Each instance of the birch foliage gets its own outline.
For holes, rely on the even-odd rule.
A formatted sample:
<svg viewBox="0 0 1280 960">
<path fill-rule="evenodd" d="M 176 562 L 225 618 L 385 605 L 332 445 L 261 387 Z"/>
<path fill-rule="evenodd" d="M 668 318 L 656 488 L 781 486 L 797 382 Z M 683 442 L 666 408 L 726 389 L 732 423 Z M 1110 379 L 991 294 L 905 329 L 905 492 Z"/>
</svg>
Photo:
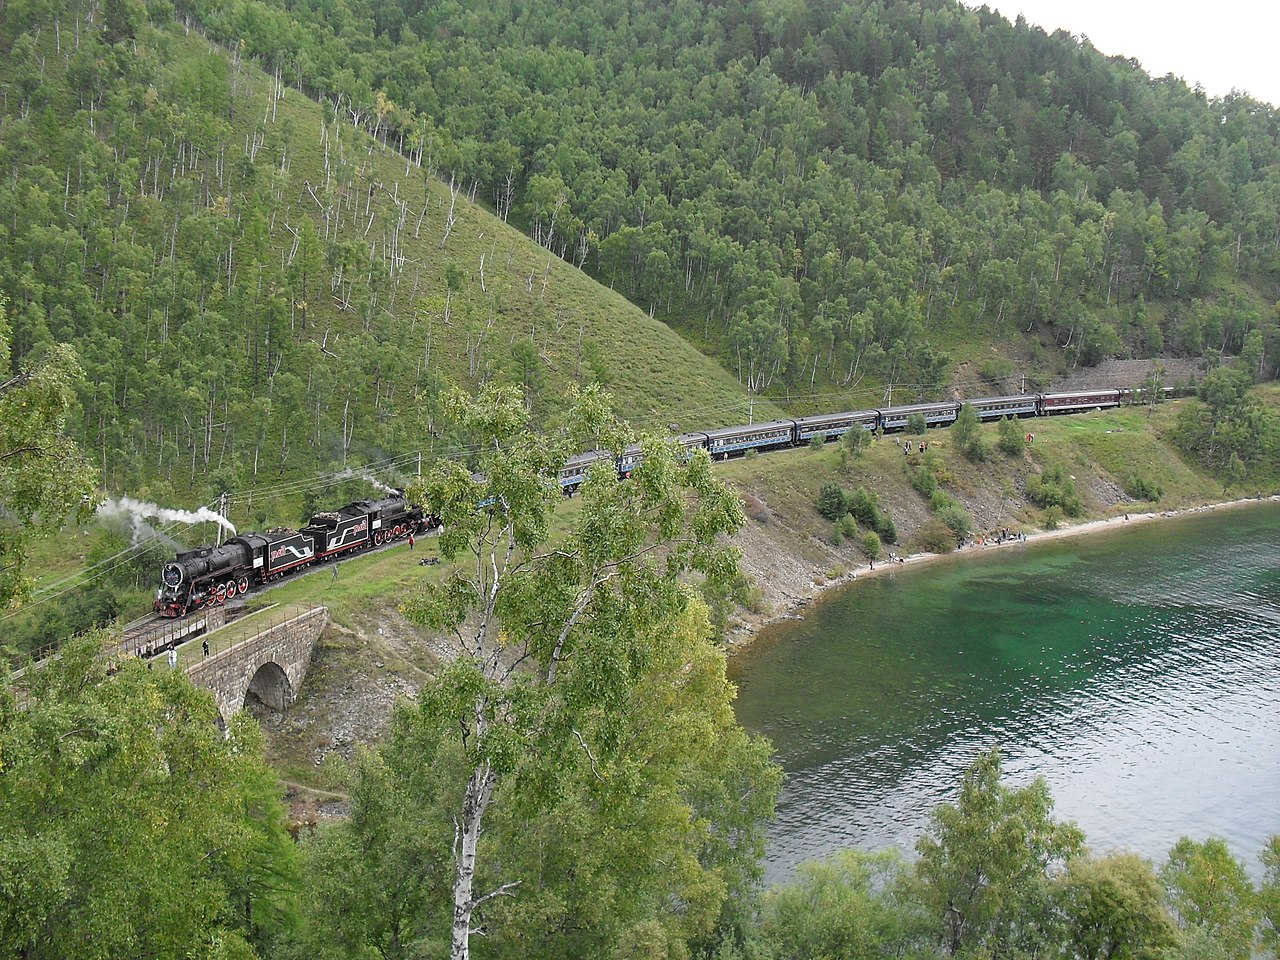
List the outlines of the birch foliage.
<svg viewBox="0 0 1280 960">
<path fill-rule="evenodd" d="M 421 691 L 414 719 L 423 764 L 449 754 L 458 783 L 453 811 L 451 955 L 467 958 L 473 932 L 491 933 L 486 917 L 519 913 L 521 903 L 546 906 L 547 864 L 519 849 L 486 840 L 510 816 L 546 833 L 551 849 L 576 848 L 587 874 L 605 878 L 656 867 L 654 856 L 668 856 L 665 874 L 686 899 L 677 914 L 696 918 L 670 938 L 673 943 L 713 922 L 728 886 L 752 870 L 734 859 L 731 840 L 710 820 L 745 815 L 743 846 L 752 848 L 757 814 L 771 806 L 776 779 L 761 746 L 743 737 L 732 717 L 722 661 L 710 653 L 705 611 L 692 612 L 685 580 L 694 576 L 725 584 L 738 568 L 736 554 L 722 539 L 743 521 L 738 500 L 713 476 L 705 453 L 684 461 L 670 440 L 643 439 L 645 458 L 627 481 L 619 481 L 611 458 L 631 439 L 609 413 L 608 399 L 593 389 L 578 395 L 557 437 L 533 435 L 519 391 L 494 386 L 475 399 L 454 398 L 456 417 L 479 451 L 474 473 L 456 463 L 439 464 L 411 493 L 442 517 L 441 554 L 458 565 L 441 583 L 425 585 L 402 604 L 407 616 L 451 635 L 461 654 Z M 577 499 L 561 513 L 556 473 L 571 451 L 596 446 L 612 451 L 593 465 Z M 667 684 L 683 682 L 701 694 L 692 702 L 707 715 L 696 724 Z M 583 909 L 587 895 L 566 867 L 565 896 L 576 890 L 575 909 Z M 580 831 L 627 810 L 630 823 L 612 822 L 613 833 Z M 727 803 L 728 781 L 744 777 L 750 782 Z M 592 844 L 613 854 L 612 865 L 600 865 Z M 596 904 L 625 900 L 618 886 Z"/>
</svg>

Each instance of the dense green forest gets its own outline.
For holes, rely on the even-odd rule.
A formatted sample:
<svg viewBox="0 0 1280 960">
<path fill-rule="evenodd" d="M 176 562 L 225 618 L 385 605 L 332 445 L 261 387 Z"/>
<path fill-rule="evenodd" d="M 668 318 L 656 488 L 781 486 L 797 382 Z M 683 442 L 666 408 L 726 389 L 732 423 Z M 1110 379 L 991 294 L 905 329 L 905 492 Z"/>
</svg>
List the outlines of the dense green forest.
<svg viewBox="0 0 1280 960">
<path fill-rule="evenodd" d="M 682 415 L 744 419 L 746 394 L 731 376 L 664 325 L 531 242 L 350 123 L 342 111 L 322 107 L 249 63 L 171 25 L 165 9 L 72 2 L 39 7 L 8 5 L 0 12 L 0 286 L 12 332 L 14 369 L 36 363 L 58 343 L 74 344 L 85 374 L 69 427 L 98 467 L 105 488 L 190 503 L 326 468 L 445 447 L 436 404 L 442 383 L 516 382 L 541 417 L 569 382 L 610 382 L 623 412 L 637 422 L 663 425 Z M 257 497 L 274 519 L 296 519 L 297 496 L 284 505 Z"/>
<path fill-rule="evenodd" d="M 73 343 L 86 373 L 69 427 L 98 465 L 106 488 L 190 503 L 278 478 L 420 450 L 452 451 L 437 411 L 442 383 L 516 382 L 543 418 L 570 382 L 608 382 L 622 413 L 643 426 L 742 422 L 749 392 L 791 397 L 791 409 L 938 393 L 947 382 L 970 392 L 1045 383 L 1053 373 L 1110 356 L 1245 354 L 1261 379 L 1275 375 L 1280 346 L 1275 309 L 1280 222 L 1276 111 L 1241 96 L 1215 101 L 1071 40 L 950 3 L 573 5 L 282 6 L 263 0 L 188 5 L 60 2 L 8 4 L 0 14 L 0 294 L 7 298 L 15 368 L 36 361 L 56 343 Z"/>
<path fill-rule="evenodd" d="M 1130 355 L 1238 353 L 1254 330 L 1266 339 L 1265 372 L 1273 372 L 1280 348 L 1271 307 L 1280 279 L 1280 114 L 1242 95 L 1213 101 L 1174 78 L 1151 79 L 1134 62 L 1104 57 L 1086 43 L 948 0 L 702 3 L 556 2 L 401 3 L 385 0 L 313 4 L 258 0 L 190 0 L 177 9 L 226 44 L 235 44 L 433 169 L 509 215 L 543 246 L 587 268 L 714 351 L 753 390 L 857 384 L 863 376 L 930 389 L 947 378 L 947 351 L 967 360 L 967 343 L 997 340 L 1045 369 L 1057 358 L 1018 349 L 1024 331 L 1063 349 L 1072 364 Z"/>
</svg>

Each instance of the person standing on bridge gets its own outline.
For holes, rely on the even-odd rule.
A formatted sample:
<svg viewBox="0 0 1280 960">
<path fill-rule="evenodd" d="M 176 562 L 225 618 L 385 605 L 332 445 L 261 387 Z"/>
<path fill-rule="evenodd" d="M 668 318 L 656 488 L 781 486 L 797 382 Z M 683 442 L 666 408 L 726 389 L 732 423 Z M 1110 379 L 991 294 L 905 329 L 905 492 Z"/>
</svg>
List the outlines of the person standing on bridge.
<svg viewBox="0 0 1280 960">
<path fill-rule="evenodd" d="M 207 639 L 203 639 L 202 644 L 203 656 L 207 658 L 209 656 L 210 652 L 209 644 Z"/>
</svg>

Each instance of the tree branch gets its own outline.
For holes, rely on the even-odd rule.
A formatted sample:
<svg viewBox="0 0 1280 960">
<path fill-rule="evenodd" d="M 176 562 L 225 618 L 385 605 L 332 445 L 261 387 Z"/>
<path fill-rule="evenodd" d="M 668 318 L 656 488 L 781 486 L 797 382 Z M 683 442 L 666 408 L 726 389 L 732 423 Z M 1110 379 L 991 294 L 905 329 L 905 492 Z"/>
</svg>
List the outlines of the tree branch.
<svg viewBox="0 0 1280 960">
<path fill-rule="evenodd" d="M 22 373 L 12 377 L 0 384 L 0 395 L 17 385 L 26 381 L 29 379 L 29 373 Z"/>
<path fill-rule="evenodd" d="M 486 894 L 471 901 L 471 908 L 473 911 L 485 902 L 498 896 L 504 895 L 509 896 L 513 895 L 510 891 L 521 884 L 523 880 L 517 880 L 505 883 Z M 473 933 L 478 931 L 472 929 Z"/>
<path fill-rule="evenodd" d="M 599 782 L 605 782 L 605 778 L 600 774 L 597 765 L 596 760 L 589 747 L 582 736 L 576 728 L 572 730 L 572 732 L 589 759 L 590 766 L 593 774 Z"/>
</svg>

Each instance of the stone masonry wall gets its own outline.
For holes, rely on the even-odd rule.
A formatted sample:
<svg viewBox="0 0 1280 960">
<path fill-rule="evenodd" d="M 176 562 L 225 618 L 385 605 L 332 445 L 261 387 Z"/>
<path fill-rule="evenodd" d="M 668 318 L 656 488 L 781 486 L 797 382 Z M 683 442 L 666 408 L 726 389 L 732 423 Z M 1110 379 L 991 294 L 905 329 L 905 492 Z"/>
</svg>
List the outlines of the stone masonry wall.
<svg viewBox="0 0 1280 960">
<path fill-rule="evenodd" d="M 281 711 L 294 700 L 308 668 L 315 642 L 328 623 L 329 616 L 327 607 L 316 607 L 207 658 L 190 663 L 186 669 L 193 682 L 212 691 L 224 722 L 242 709 L 250 689 L 271 708 Z"/>
</svg>

